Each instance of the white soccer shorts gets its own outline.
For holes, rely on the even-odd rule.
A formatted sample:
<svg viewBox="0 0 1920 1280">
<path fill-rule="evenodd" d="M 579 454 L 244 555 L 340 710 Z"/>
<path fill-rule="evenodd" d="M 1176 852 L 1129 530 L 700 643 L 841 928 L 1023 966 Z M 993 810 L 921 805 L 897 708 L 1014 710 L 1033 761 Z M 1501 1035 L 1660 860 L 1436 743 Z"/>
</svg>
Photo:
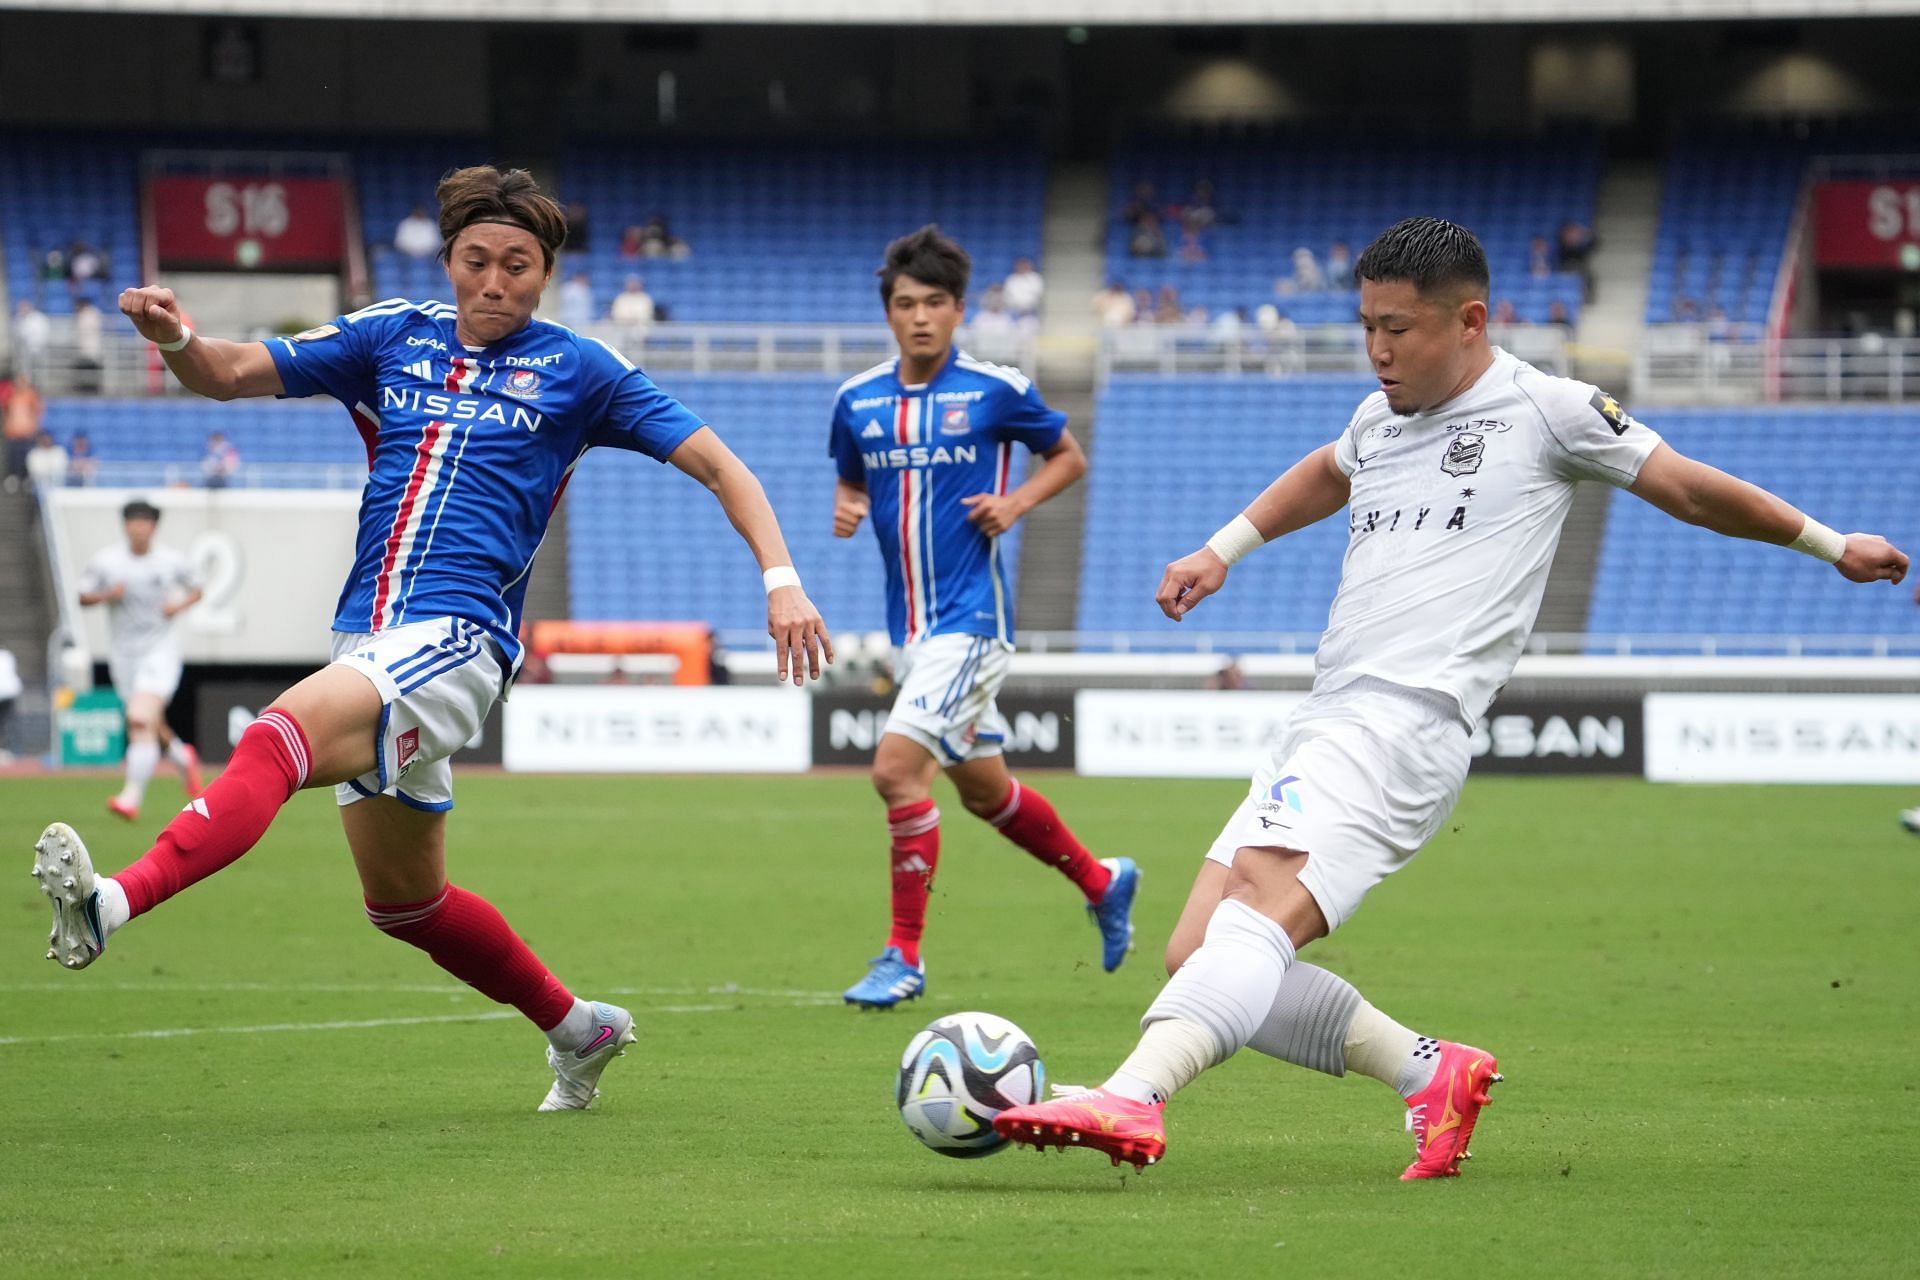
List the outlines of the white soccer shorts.
<svg viewBox="0 0 1920 1280">
<path fill-rule="evenodd" d="M 336 788 L 336 800 L 342 807 L 373 795 L 390 794 L 412 808 L 439 813 L 453 808 L 450 756 L 473 738 L 503 688 L 503 656 L 483 628 L 464 619 L 442 618 L 394 627 L 372 635 L 336 633 L 333 642 L 334 663 L 358 671 L 377 688 L 384 704 L 376 736 L 377 768 Z"/>
<path fill-rule="evenodd" d="M 943 633 L 895 650 L 895 676 L 898 692 L 884 731 L 901 734 L 920 744 L 944 767 L 1001 754 L 1009 728 L 994 699 L 1009 669 L 1013 647 L 995 637 Z"/>
<path fill-rule="evenodd" d="M 1308 856 L 1299 878 L 1318 903 L 1331 931 L 1347 921 L 1373 886 L 1406 864 L 1441 827 L 1460 796 L 1471 758 L 1470 735 L 1452 698 L 1363 677 L 1328 693 L 1311 695 L 1290 714 L 1267 763 L 1254 774 L 1249 792 L 1209 850 L 1206 858 L 1230 867 L 1239 848 L 1276 847 L 1304 851 Z"/>
<path fill-rule="evenodd" d="M 136 694 L 156 695 L 163 704 L 171 701 L 177 690 L 182 676 L 182 660 L 177 648 L 169 642 L 144 651 L 116 652 L 110 655 L 108 664 L 111 683 L 122 704 L 130 704 Z"/>
</svg>

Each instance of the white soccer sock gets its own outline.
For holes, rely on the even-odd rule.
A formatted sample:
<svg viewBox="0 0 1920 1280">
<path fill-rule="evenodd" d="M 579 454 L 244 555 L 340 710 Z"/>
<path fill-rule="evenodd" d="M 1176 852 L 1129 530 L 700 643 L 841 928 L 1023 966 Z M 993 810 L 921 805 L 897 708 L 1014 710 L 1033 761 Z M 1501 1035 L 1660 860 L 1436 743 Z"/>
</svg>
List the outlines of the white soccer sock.
<svg viewBox="0 0 1920 1280">
<path fill-rule="evenodd" d="M 1294 959 L 1294 946 L 1279 924 L 1235 899 L 1222 900 L 1211 917 L 1203 943 L 1167 983 L 1142 1019 L 1143 1035 L 1139 1045 L 1104 1087 L 1140 1101 L 1165 1101 L 1204 1070 L 1223 1061 L 1247 1044 L 1271 1009 L 1287 969 Z"/>
<path fill-rule="evenodd" d="M 118 881 L 111 877 L 99 876 L 96 880 L 96 891 L 99 898 L 100 918 L 104 936 L 109 936 L 130 921 L 130 908 L 126 893 Z"/>
<path fill-rule="evenodd" d="M 155 771 L 160 757 L 160 750 L 157 742 L 149 740 L 132 743 L 128 746 L 126 757 L 126 776 L 119 798 L 128 805 L 136 807 L 141 803 L 145 790 Z"/>
<path fill-rule="evenodd" d="M 187 744 L 177 736 L 170 740 L 165 752 L 166 757 L 170 763 L 183 770 L 187 767 L 189 760 L 187 752 Z"/>
<path fill-rule="evenodd" d="M 1349 1069 L 1391 1085 L 1405 1099 L 1431 1083 L 1437 1065 L 1438 1041 L 1421 1036 L 1386 1016 L 1369 1003 L 1363 1001 L 1348 1028 L 1343 1048 L 1346 1065 Z"/>
<path fill-rule="evenodd" d="M 593 1011 L 591 1003 L 576 997 L 572 1007 L 559 1024 L 545 1033 L 553 1047 L 560 1050 L 571 1050 L 580 1046 L 593 1024 Z"/>
</svg>

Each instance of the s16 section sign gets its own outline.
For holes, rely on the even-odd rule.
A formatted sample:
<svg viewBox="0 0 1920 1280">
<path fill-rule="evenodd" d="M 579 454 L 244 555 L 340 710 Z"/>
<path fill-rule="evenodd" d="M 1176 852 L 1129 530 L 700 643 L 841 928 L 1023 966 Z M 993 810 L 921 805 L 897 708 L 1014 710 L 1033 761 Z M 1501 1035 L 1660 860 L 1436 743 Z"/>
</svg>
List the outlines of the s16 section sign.
<svg viewBox="0 0 1920 1280">
<path fill-rule="evenodd" d="M 1863 269 L 1899 269 L 1907 264 L 1902 255 L 1920 252 L 1920 180 L 1894 181 L 1835 181 L 1819 183 L 1815 196 L 1815 259 L 1822 268 Z"/>
<path fill-rule="evenodd" d="M 341 263 L 345 244 L 343 184 L 332 178 L 299 178 L 162 176 L 151 178 L 149 188 L 156 248 L 161 268 L 238 268 L 333 270 Z"/>
</svg>

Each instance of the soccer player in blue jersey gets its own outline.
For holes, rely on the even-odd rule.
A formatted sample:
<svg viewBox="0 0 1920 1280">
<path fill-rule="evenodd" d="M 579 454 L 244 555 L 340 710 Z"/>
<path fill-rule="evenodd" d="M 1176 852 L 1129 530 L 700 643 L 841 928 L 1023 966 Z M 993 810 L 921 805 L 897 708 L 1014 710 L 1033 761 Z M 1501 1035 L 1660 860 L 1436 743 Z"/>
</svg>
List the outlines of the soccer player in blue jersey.
<svg viewBox="0 0 1920 1280">
<path fill-rule="evenodd" d="M 886 945 L 844 1000 L 861 1007 L 886 1008 L 923 993 L 926 981 L 920 946 L 931 883 L 938 862 L 940 814 L 930 793 L 935 773 L 945 770 L 967 810 L 1078 886 L 1102 935 L 1104 969 L 1114 971 L 1132 947 L 1131 908 L 1140 874 L 1130 858 L 1094 859 L 1039 792 L 1012 779 L 1002 755 L 1007 725 L 994 702 L 1013 653 L 1011 605 L 998 539 L 1027 512 L 1084 474 L 1085 456 L 1064 422 L 1019 371 L 975 359 L 952 344 L 962 319 L 971 260 L 959 245 L 930 225 L 889 245 L 879 273 L 881 297 L 900 355 L 842 384 L 833 409 L 829 448 L 837 469 L 833 531 L 849 538 L 870 513 L 885 567 L 898 693 L 872 766 L 872 782 L 888 809 L 893 921 Z M 1041 465 L 1017 487 L 1011 487 L 1015 445 L 1040 455 Z"/>
<path fill-rule="evenodd" d="M 76 970 L 93 962 L 116 929 L 247 852 L 296 790 L 333 787 L 373 925 L 426 951 L 437 964 L 494 1000 L 516 1007 L 546 1033 L 554 1082 L 539 1110 L 588 1108 L 605 1065 L 636 1037 L 627 1010 L 574 997 L 484 899 L 446 880 L 446 817 L 453 804 L 449 756 L 471 738 L 520 665 L 519 621 L 529 568 L 572 469 L 593 445 L 635 450 L 672 464 L 712 491 L 762 567 L 779 674 L 798 684 L 833 655 L 823 621 L 803 591 L 760 483 L 710 429 L 609 346 L 533 316 L 567 231 L 563 213 L 526 172 L 482 166 L 454 171 L 439 184 L 440 228 L 455 304 L 385 301 L 287 339 L 243 344 L 195 335 L 169 289 L 139 288 L 122 293 L 119 306 L 187 388 L 210 398 L 331 395 L 349 410 L 366 444 L 370 471 L 360 506 L 356 559 L 334 617 L 333 663 L 288 689 L 243 733 L 225 773 L 162 831 L 152 850 L 114 876 L 96 876 L 78 834 L 54 822 L 37 844 L 34 873 L 55 904 L 51 957 Z"/>
</svg>

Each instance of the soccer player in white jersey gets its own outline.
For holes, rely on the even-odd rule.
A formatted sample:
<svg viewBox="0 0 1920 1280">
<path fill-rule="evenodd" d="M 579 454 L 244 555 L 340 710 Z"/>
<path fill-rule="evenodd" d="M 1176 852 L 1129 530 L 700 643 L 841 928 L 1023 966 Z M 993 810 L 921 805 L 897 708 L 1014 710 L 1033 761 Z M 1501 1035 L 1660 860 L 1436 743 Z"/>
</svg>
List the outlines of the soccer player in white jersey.
<svg viewBox="0 0 1920 1280">
<path fill-rule="evenodd" d="M 1002 755 L 1007 725 L 994 701 L 1013 653 L 1013 620 L 998 538 L 1024 515 L 1084 474 L 1085 458 L 1061 414 L 1045 405 L 1031 381 L 1016 370 L 976 360 L 952 344 L 962 318 L 971 262 L 962 247 L 930 226 L 889 244 L 880 271 L 880 296 L 901 354 L 843 384 L 834 405 L 829 448 L 836 465 L 834 532 L 849 539 L 869 513 L 885 567 L 898 690 L 870 775 L 887 811 L 893 916 L 886 945 L 844 999 L 863 1008 L 886 1008 L 924 993 L 927 975 L 919 947 L 940 848 L 940 813 L 930 793 L 934 775 L 944 769 L 967 810 L 1078 887 L 1102 936 L 1103 968 L 1115 971 L 1132 946 L 1131 908 L 1140 874 L 1130 858 L 1094 859 L 1040 792 L 1011 778 Z M 1016 445 L 1039 456 L 1041 463 L 1017 488 L 1011 484 Z"/>
<path fill-rule="evenodd" d="M 1298 461 L 1202 548 L 1168 566 L 1155 599 L 1176 622 L 1225 584 L 1232 563 L 1264 543 L 1348 508 L 1350 538 L 1338 591 L 1317 653 L 1314 685 L 1206 857 L 1167 950 L 1170 979 L 1144 1016 L 1138 1048 L 1098 1090 L 1001 1113 L 994 1127 L 1017 1142 L 1085 1146 L 1144 1167 L 1165 1153 L 1164 1102 L 1203 1071 L 1246 1047 L 1336 1076 L 1352 1070 L 1385 1082 L 1404 1098 L 1417 1149 L 1403 1180 L 1456 1175 L 1498 1067 L 1493 1055 L 1468 1045 L 1417 1034 L 1380 1012 L 1339 976 L 1296 960 L 1297 950 L 1347 921 L 1370 889 L 1413 857 L 1451 811 L 1468 771 L 1470 733 L 1510 674 L 1533 624 L 1575 482 L 1593 478 L 1623 488 L 1678 518 L 1721 534 L 1787 546 L 1832 564 L 1849 581 L 1901 580 L 1909 558 L 1875 534 L 1838 534 L 1766 491 L 1682 455 L 1593 386 L 1541 373 L 1488 343 L 1486 255 L 1470 231 L 1436 218 L 1414 218 L 1385 231 L 1358 260 L 1360 315 L 1380 390 L 1364 401 L 1341 436 Z"/>
<path fill-rule="evenodd" d="M 189 800 L 202 791 L 198 758 L 193 748 L 170 731 L 164 714 L 180 683 L 183 662 L 173 632 L 175 618 L 202 598 L 202 588 L 184 554 L 154 540 L 161 511 L 143 499 L 134 499 L 122 509 L 125 541 L 102 548 L 89 560 L 82 577 L 79 604 L 109 607 L 109 672 L 113 687 L 125 710 L 127 734 L 124 781 L 121 790 L 107 801 L 109 811 L 128 821 L 136 820 L 148 785 L 163 754 L 179 769 Z"/>
<path fill-rule="evenodd" d="M 210 397 L 331 394 L 351 412 L 369 452 L 355 560 L 333 620 L 333 662 L 285 692 L 243 733 L 225 772 L 163 831 L 149 852 L 114 876 L 95 876 L 81 838 L 65 823 L 52 823 L 37 845 L 33 872 L 55 905 L 50 957 L 75 970 L 98 958 L 114 930 L 245 854 L 296 790 L 315 785 L 334 789 L 371 922 L 495 1001 L 514 1006 L 545 1033 L 553 1082 L 539 1110 L 586 1109 L 605 1065 L 636 1037 L 628 1010 L 574 997 L 484 898 L 447 881 L 444 845 L 453 795 L 449 757 L 472 736 L 519 666 L 519 618 L 529 568 L 572 469 L 593 445 L 632 449 L 673 465 L 712 492 L 762 568 L 779 675 L 798 684 L 832 654 L 821 618 L 803 591 L 760 483 L 715 433 L 610 347 L 533 316 L 566 233 L 565 215 L 525 171 L 480 166 L 452 172 L 438 186 L 442 255 L 456 303 L 382 302 L 288 339 L 243 344 L 198 336 L 186 325 L 171 290 L 139 287 L 122 293 L 119 306 L 187 388 Z M 542 875 L 568 876 L 564 834 L 534 851 Z"/>
</svg>

